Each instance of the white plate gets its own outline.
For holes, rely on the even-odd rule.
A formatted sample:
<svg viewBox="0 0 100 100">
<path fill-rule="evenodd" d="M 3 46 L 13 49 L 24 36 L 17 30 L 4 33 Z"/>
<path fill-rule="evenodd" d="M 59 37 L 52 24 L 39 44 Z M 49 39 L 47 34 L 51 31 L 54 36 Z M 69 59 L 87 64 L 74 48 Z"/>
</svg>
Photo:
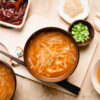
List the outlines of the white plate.
<svg viewBox="0 0 100 100">
<path fill-rule="evenodd" d="M 4 25 L 8 27 L 16 28 L 17 29 L 22 28 L 24 24 L 28 13 L 30 2 L 30 0 L 28 0 L 27 8 L 26 9 L 22 23 L 19 25 L 15 25 L 2 21 L 0 21 L 0 24 Z"/>
<path fill-rule="evenodd" d="M 92 83 L 94 88 L 97 92 L 99 95 L 100 93 L 100 85 L 97 80 L 96 73 L 97 75 L 97 70 L 100 64 L 100 59 L 99 59 L 93 68 L 91 74 Z"/>
<path fill-rule="evenodd" d="M 86 18 L 88 16 L 89 12 L 88 1 L 86 0 L 81 0 L 82 4 L 84 8 L 84 10 L 82 14 L 80 14 L 74 18 L 69 17 L 68 15 L 64 13 L 63 8 L 64 8 L 64 4 L 66 0 L 60 0 L 60 2 L 58 10 L 59 15 L 66 21 L 69 23 L 71 23 L 75 21 L 76 20 L 82 19 L 82 20 Z"/>
</svg>

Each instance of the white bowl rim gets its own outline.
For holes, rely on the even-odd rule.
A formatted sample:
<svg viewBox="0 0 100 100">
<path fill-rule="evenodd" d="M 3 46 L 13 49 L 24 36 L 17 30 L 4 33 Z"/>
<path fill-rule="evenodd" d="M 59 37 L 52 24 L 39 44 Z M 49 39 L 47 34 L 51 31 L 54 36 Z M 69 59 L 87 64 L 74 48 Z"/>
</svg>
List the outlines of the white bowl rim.
<svg viewBox="0 0 100 100">
<path fill-rule="evenodd" d="M 97 93 L 100 94 L 100 84 L 98 83 L 96 73 L 97 75 L 97 70 L 100 64 L 100 59 L 98 59 L 98 60 L 94 66 L 93 67 L 91 72 L 91 76 L 92 84 Z"/>
<path fill-rule="evenodd" d="M 19 25 L 15 25 L 2 21 L 0 21 L 0 25 L 1 24 L 5 26 L 10 27 L 17 29 L 19 29 L 23 27 L 28 13 L 30 2 L 30 0 L 28 0 L 27 8 L 26 9 L 22 23 Z"/>
</svg>

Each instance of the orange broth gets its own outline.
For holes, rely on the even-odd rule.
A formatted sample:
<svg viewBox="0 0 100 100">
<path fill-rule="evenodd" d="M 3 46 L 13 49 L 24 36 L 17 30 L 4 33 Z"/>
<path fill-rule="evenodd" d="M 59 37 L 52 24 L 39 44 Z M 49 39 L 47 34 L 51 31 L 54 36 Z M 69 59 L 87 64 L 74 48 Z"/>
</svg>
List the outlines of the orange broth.
<svg viewBox="0 0 100 100">
<path fill-rule="evenodd" d="M 97 70 L 97 80 L 100 85 L 100 64 Z"/>
<path fill-rule="evenodd" d="M 0 100 L 11 100 L 12 96 L 14 92 L 15 84 L 14 77 L 12 73 L 5 65 L 1 64 L 0 65 Z"/>
<path fill-rule="evenodd" d="M 32 40 L 31 41 L 29 44 L 26 55 L 26 63 L 28 67 L 28 68 L 34 76 L 34 71 L 37 74 L 47 78 L 55 78 L 63 75 L 67 73 L 68 75 L 72 73 L 75 68 L 77 64 L 78 58 L 78 54 L 77 50 L 78 51 L 75 46 L 73 42 L 70 38 L 69 36 L 66 36 L 60 32 L 55 32 L 56 31 L 52 32 L 43 32 L 41 33 Z"/>
</svg>

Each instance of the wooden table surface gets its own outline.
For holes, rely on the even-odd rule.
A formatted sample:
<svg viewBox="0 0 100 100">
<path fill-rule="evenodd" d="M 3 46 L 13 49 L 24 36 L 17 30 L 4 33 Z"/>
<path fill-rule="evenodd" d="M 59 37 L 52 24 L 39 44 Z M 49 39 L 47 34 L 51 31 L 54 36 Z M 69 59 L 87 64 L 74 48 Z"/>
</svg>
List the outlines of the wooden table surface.
<svg viewBox="0 0 100 100">
<path fill-rule="evenodd" d="M 86 77 L 82 86 L 81 92 L 80 92 L 79 96 L 75 97 L 65 93 L 59 91 L 55 89 L 49 88 L 45 86 L 30 80 L 23 78 L 19 76 L 17 76 L 17 87 L 16 92 L 14 98 L 14 100 L 100 100 L 100 96 L 97 94 L 92 85 L 91 80 L 91 69 L 93 65 L 93 61 L 94 63 L 99 57 L 100 59 L 100 42 L 99 42 L 94 55 L 92 60 L 88 71 L 86 75 Z M 57 11 L 59 2 L 59 0 L 31 0 L 30 10 L 28 16 L 28 17 L 34 14 L 43 16 L 50 19 L 58 21 L 62 21 L 62 23 L 68 25 L 65 21 L 60 18 Z M 100 12 L 100 0 L 88 0 L 89 2 L 90 13 L 87 19 L 88 20 L 93 24 L 93 17 L 94 17 L 96 12 Z M 99 33 L 95 31 L 95 37 L 99 39 L 100 38 L 100 34 Z M 0 48 L 4 49 L 1 45 Z"/>
</svg>

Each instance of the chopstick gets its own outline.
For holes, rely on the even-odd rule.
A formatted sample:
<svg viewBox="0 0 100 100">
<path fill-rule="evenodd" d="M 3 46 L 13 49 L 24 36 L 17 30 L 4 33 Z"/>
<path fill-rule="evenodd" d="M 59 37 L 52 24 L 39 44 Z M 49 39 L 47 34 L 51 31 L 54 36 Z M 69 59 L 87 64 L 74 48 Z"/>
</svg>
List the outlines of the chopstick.
<svg viewBox="0 0 100 100">
<path fill-rule="evenodd" d="M 66 80 L 64 80 L 60 82 L 55 83 L 64 88 L 73 94 L 77 96 L 79 93 L 81 89 L 78 87 L 70 83 Z"/>
<path fill-rule="evenodd" d="M 64 88 L 75 95 L 78 95 L 80 91 L 80 88 L 70 83 L 66 80 L 62 80 L 64 81 L 58 82 L 55 83 Z M 17 58 L 1 50 L 0 49 L 0 53 L 11 59 L 20 64 L 24 66 L 25 66 L 25 63 Z"/>
<path fill-rule="evenodd" d="M 20 64 L 24 66 L 25 66 L 25 63 L 19 59 L 5 52 L 1 50 L 0 49 L 0 53 L 11 59 Z"/>
</svg>

